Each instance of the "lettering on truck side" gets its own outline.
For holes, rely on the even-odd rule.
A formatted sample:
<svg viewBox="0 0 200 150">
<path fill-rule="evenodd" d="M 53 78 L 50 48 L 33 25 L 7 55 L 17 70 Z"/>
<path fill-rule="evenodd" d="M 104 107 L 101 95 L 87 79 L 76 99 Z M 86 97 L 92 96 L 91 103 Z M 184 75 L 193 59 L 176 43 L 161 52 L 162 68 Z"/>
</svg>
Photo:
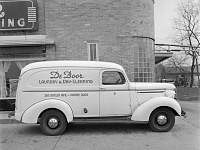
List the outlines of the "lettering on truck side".
<svg viewBox="0 0 200 150">
<path fill-rule="evenodd" d="M 56 97 L 67 97 L 80 96 L 89 96 L 89 94 L 87 93 L 71 93 L 69 94 L 44 94 L 44 97 L 53 97 L 51 98 Z"/>
<path fill-rule="evenodd" d="M 50 72 L 50 76 L 49 78 L 51 79 L 45 80 L 39 80 L 39 84 L 89 84 L 93 83 L 93 80 L 89 80 L 83 78 L 85 77 L 81 74 L 75 74 L 71 72 L 73 71 L 65 71 L 61 73 L 62 72 L 56 71 L 52 71 Z M 69 80 L 66 80 L 67 79 Z"/>
</svg>

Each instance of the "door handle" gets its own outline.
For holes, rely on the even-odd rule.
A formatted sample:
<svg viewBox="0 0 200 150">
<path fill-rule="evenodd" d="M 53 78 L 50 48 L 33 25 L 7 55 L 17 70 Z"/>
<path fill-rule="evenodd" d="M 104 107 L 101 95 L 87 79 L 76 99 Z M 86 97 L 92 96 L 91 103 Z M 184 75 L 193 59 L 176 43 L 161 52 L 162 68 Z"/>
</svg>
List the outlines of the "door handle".
<svg viewBox="0 0 200 150">
<path fill-rule="evenodd" d="M 106 88 L 100 88 L 100 90 L 106 90 Z"/>
</svg>

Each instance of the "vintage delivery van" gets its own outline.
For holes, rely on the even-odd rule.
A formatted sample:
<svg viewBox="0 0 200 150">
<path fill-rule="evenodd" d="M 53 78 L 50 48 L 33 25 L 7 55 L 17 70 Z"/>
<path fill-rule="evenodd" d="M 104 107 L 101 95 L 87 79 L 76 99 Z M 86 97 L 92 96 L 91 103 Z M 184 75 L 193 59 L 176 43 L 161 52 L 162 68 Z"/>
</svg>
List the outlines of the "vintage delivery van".
<svg viewBox="0 0 200 150">
<path fill-rule="evenodd" d="M 136 83 L 130 82 L 122 66 L 112 63 L 107 62 L 85 61 L 44 61 L 30 64 L 22 69 L 19 79 L 15 110 L 15 116 L 16 120 L 26 123 L 39 123 L 43 133 L 47 135 L 58 135 L 63 133 L 69 123 L 75 121 L 73 120 L 81 119 L 85 121 L 93 119 L 110 119 L 114 118 L 125 119 L 136 122 L 148 123 L 152 130 L 161 132 L 168 131 L 174 126 L 175 120 L 175 116 L 185 115 L 179 104 L 175 99 L 176 93 L 176 89 L 174 85 L 167 83 Z"/>
</svg>

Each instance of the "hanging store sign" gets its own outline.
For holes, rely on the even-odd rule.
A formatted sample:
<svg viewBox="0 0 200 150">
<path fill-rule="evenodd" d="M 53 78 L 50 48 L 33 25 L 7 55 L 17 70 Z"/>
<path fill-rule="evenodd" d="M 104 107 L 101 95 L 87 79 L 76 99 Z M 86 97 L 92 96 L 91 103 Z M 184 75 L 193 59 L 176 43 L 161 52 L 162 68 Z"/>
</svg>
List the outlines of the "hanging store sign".
<svg viewBox="0 0 200 150">
<path fill-rule="evenodd" d="M 37 11 L 38 11 L 37 0 L 6 0 L 2 1 L 0 0 L 0 31 L 17 30 L 37 30 L 38 26 Z"/>
</svg>

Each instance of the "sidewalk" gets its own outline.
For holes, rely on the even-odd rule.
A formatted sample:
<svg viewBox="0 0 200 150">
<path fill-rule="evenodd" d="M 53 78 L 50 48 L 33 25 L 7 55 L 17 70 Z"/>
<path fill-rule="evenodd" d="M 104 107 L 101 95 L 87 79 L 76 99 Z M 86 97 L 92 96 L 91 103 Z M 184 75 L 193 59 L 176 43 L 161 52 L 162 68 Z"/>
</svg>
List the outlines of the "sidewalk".
<svg viewBox="0 0 200 150">
<path fill-rule="evenodd" d="M 15 117 L 13 116 L 10 118 L 9 119 L 8 114 L 12 111 L 0 111 L 0 124 L 4 124 L 17 123 L 21 123 L 19 121 L 15 120 Z"/>
</svg>

